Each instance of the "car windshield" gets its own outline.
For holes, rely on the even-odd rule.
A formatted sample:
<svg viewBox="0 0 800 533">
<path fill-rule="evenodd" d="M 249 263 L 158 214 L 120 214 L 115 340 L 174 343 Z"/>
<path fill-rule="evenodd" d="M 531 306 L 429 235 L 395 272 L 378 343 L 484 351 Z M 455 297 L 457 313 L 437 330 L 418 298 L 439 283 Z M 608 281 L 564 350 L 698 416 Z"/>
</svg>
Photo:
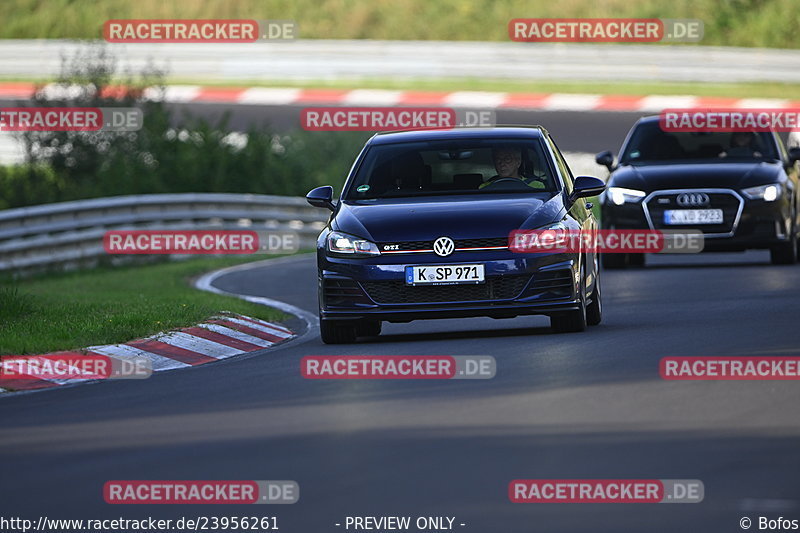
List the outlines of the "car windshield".
<svg viewBox="0 0 800 533">
<path fill-rule="evenodd" d="M 635 165 L 653 163 L 660 164 L 693 160 L 714 161 L 775 160 L 779 158 L 772 133 L 767 132 L 664 132 L 659 126 L 658 122 L 641 122 L 635 129 L 620 158 L 620 164 Z"/>
<path fill-rule="evenodd" d="M 559 189 L 540 141 L 535 139 L 490 139 L 401 143 L 371 146 L 368 151 L 354 178 L 345 192 L 345 199 L 352 200 L 405 197 L 472 194 L 478 197 L 495 193 L 532 194 L 552 194 Z"/>
</svg>

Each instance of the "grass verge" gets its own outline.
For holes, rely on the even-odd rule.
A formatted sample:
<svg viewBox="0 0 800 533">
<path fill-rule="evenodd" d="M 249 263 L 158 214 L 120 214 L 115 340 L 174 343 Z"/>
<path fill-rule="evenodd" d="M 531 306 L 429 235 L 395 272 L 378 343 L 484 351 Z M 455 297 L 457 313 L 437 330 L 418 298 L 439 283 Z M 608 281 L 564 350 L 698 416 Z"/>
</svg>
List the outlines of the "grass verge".
<svg viewBox="0 0 800 533">
<path fill-rule="evenodd" d="M 285 319 L 286 315 L 277 310 L 231 297 L 200 291 L 190 286 L 190 279 L 210 270 L 265 258 L 261 256 L 255 259 L 251 257 L 195 258 L 184 261 L 115 268 L 108 268 L 22 280 L 0 286 L 0 354 L 34 354 L 62 350 L 78 349 L 92 345 L 120 343 L 176 328 L 194 325 L 221 311 L 225 310 L 272 321 Z"/>
<path fill-rule="evenodd" d="M 567 0 L 557 2 L 542 0 L 496 0 L 488 3 L 471 0 L 395 0 L 391 2 L 377 2 L 365 0 L 255 0 L 213 0 L 174 2 L 159 0 L 120 0 L 113 2 L 98 2 L 94 0 L 6 0 L 0 4 L 0 38 L 99 38 L 103 22 L 110 19 L 292 19 L 298 23 L 300 37 L 306 39 L 363 39 L 509 41 L 508 24 L 512 18 L 576 18 L 580 17 L 663 18 L 694 18 L 704 21 L 703 45 L 743 46 L 792 48 L 797 46 L 797 23 L 800 4 L 795 0 Z"/>
</svg>

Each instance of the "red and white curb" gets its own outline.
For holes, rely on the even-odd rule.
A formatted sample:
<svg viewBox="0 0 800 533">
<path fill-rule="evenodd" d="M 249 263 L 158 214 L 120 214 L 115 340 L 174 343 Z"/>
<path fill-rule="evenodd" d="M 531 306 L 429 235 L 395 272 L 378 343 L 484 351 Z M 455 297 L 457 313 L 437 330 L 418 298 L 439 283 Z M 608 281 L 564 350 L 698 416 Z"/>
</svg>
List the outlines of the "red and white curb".
<svg viewBox="0 0 800 533">
<path fill-rule="evenodd" d="M 78 357 L 82 355 L 103 355 L 114 359 L 130 361 L 144 357 L 150 361 L 154 372 L 196 366 L 271 347 L 295 337 L 295 333 L 283 326 L 246 316 L 229 313 L 223 313 L 193 327 L 161 333 L 122 344 L 92 346 L 78 352 L 59 352 L 45 355 L 65 355 Z M 0 393 L 54 388 L 61 385 L 91 381 L 91 379 L 43 379 L 30 377 L 17 379 L 0 378 Z"/>
<path fill-rule="evenodd" d="M 800 107 L 800 100 L 711 97 L 684 95 L 663 96 L 659 95 L 640 96 L 555 93 L 520 93 L 465 91 L 446 92 L 438 91 L 413 91 L 366 89 L 321 89 L 242 87 L 213 87 L 194 85 L 171 85 L 163 89 L 145 89 L 144 96 L 151 100 L 160 100 L 172 103 L 221 103 L 251 105 L 314 105 L 371 106 L 439 106 L 461 108 L 518 109 L 553 111 L 609 111 L 654 113 L 670 108 L 789 108 Z M 0 98 L 29 98 L 36 88 L 35 84 L 24 82 L 0 82 Z M 76 89 L 51 84 L 42 87 L 43 94 L 50 99 L 68 98 Z M 108 95 L 120 89 L 108 89 Z"/>
</svg>

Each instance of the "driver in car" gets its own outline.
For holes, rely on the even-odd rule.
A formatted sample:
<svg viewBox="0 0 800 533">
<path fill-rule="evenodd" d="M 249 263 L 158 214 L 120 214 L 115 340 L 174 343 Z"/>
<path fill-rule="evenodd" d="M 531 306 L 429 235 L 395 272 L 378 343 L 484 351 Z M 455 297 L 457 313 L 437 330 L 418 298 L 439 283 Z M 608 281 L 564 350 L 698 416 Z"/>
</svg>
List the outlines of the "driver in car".
<svg viewBox="0 0 800 533">
<path fill-rule="evenodd" d="M 756 149 L 756 137 L 754 133 L 750 132 L 734 132 L 731 136 L 730 147 L 720 156 L 725 157 L 761 157 L 761 153 Z"/>
<path fill-rule="evenodd" d="M 479 186 L 479 190 L 503 179 L 518 179 L 530 187 L 544 190 L 545 186 L 540 178 L 529 178 L 523 175 L 520 170 L 522 165 L 522 155 L 520 149 L 512 148 L 493 148 L 492 155 L 495 168 L 497 174 Z"/>
</svg>

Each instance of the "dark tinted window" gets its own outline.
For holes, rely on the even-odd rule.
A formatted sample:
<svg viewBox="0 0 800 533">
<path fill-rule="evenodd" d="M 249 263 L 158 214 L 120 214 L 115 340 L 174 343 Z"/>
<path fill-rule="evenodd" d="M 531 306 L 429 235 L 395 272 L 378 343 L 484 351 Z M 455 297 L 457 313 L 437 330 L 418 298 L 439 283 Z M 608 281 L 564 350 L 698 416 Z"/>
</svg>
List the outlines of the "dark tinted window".
<svg viewBox="0 0 800 533">
<path fill-rule="evenodd" d="M 375 145 L 369 149 L 357 173 L 345 193 L 345 198 L 350 200 L 414 196 L 424 196 L 462 194 L 488 195 L 499 192 L 510 193 L 551 193 L 557 190 L 557 181 L 553 178 L 547 158 L 539 140 L 494 139 L 490 140 L 465 140 Z"/>
<path fill-rule="evenodd" d="M 663 132 L 657 122 L 644 122 L 637 126 L 620 159 L 621 164 L 635 164 L 639 163 L 693 160 L 756 160 L 767 159 L 774 160 L 779 159 L 772 132 L 741 132 L 737 133 L 721 132 Z"/>
</svg>

